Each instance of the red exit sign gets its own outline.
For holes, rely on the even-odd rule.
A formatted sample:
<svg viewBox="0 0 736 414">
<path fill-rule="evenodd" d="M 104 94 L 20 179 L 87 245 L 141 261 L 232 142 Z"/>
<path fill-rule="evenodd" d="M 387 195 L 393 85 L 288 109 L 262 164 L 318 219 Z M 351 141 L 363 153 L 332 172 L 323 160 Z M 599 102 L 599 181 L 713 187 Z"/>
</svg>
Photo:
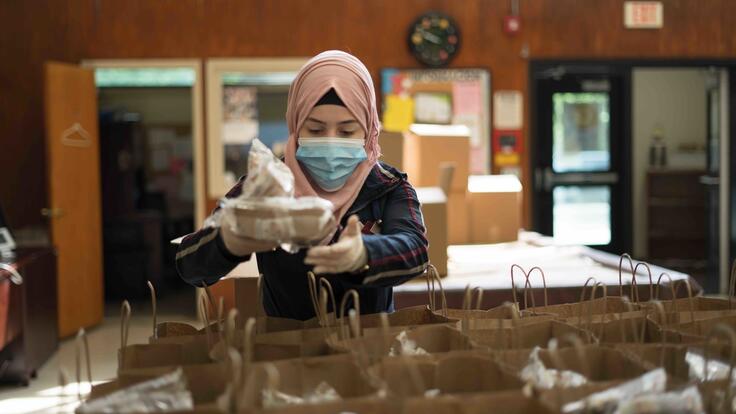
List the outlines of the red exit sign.
<svg viewBox="0 0 736 414">
<path fill-rule="evenodd" d="M 624 4 L 624 23 L 626 28 L 639 29 L 657 29 L 663 27 L 663 4 L 659 1 L 626 1 Z"/>
</svg>

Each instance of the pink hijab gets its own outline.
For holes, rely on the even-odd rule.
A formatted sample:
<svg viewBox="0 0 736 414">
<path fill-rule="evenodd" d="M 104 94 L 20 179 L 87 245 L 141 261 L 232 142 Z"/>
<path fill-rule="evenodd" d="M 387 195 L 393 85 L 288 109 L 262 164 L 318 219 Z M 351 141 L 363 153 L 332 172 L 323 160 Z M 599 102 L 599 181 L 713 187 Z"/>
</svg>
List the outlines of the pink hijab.
<svg viewBox="0 0 736 414">
<path fill-rule="evenodd" d="M 285 162 L 295 176 L 295 193 L 296 197 L 307 196 L 317 196 L 331 201 L 335 208 L 334 215 L 339 222 L 356 199 L 366 179 L 380 155 L 380 147 L 378 143 L 378 137 L 381 127 L 377 112 L 375 90 L 369 71 L 359 59 L 343 51 L 331 50 L 319 54 L 311 59 L 303 66 L 290 86 L 286 116 L 289 134 L 285 152 Z M 298 131 L 316 103 L 333 87 L 347 108 L 360 124 L 365 132 L 365 148 L 368 158 L 361 162 L 343 187 L 335 192 L 328 192 L 312 184 L 296 158 L 296 153 L 298 146 Z"/>
</svg>

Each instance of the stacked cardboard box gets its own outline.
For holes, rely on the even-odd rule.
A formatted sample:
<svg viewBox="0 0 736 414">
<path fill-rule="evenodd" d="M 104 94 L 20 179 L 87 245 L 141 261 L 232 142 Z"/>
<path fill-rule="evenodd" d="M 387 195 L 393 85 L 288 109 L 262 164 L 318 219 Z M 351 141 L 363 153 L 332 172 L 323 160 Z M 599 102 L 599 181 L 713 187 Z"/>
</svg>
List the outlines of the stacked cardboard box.
<svg viewBox="0 0 736 414">
<path fill-rule="evenodd" d="M 439 175 L 441 164 L 452 163 L 456 169 L 447 194 L 448 226 L 448 243 L 453 244 L 464 244 L 468 242 L 468 232 L 466 188 L 469 174 L 470 131 L 465 125 L 422 125 L 416 124 L 411 126 L 409 131 L 405 135 L 403 164 L 411 183 L 416 187 L 435 187 L 439 185 Z"/>
</svg>

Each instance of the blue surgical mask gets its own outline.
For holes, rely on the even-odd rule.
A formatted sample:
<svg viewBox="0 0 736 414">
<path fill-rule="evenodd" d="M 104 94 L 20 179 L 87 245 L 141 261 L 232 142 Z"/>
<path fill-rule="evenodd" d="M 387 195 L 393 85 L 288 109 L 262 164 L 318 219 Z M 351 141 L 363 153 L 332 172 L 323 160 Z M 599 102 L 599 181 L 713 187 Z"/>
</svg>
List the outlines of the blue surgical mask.
<svg viewBox="0 0 736 414">
<path fill-rule="evenodd" d="M 325 191 L 332 192 L 341 189 L 359 164 L 367 158 L 363 139 L 321 137 L 317 138 L 302 138 L 298 139 L 299 146 L 296 153 L 297 160 L 306 168 L 313 180 Z"/>
</svg>

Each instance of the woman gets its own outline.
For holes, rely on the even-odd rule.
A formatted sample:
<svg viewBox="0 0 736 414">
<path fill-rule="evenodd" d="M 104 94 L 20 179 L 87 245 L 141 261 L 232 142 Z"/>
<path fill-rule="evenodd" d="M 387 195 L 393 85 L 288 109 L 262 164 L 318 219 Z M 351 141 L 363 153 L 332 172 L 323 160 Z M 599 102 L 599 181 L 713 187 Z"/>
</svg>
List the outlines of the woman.
<svg viewBox="0 0 736 414">
<path fill-rule="evenodd" d="M 428 266 L 427 243 L 420 206 L 413 188 L 408 182 L 406 175 L 379 161 L 380 149 L 377 141 L 380 129 L 374 87 L 368 70 L 356 57 L 340 51 L 326 51 L 313 58 L 303 66 L 290 87 L 286 114 L 289 132 L 284 161 L 294 175 L 296 196 L 318 196 L 331 201 L 335 207 L 334 214 L 339 225 L 329 243 L 290 254 L 271 243 L 240 237 L 227 228 L 204 228 L 184 238 L 176 257 L 177 268 L 182 278 L 193 285 L 212 284 L 255 253 L 260 271 L 263 275 L 263 304 L 267 315 L 305 320 L 315 316 L 308 289 L 307 274 L 310 270 L 331 282 L 338 302 L 347 290 L 356 289 L 360 296 L 361 314 L 393 311 L 393 287 L 424 272 Z M 243 182 L 242 178 L 226 197 L 238 197 Z"/>
</svg>

